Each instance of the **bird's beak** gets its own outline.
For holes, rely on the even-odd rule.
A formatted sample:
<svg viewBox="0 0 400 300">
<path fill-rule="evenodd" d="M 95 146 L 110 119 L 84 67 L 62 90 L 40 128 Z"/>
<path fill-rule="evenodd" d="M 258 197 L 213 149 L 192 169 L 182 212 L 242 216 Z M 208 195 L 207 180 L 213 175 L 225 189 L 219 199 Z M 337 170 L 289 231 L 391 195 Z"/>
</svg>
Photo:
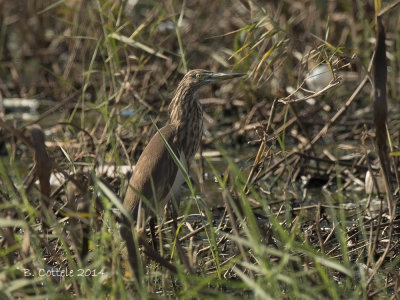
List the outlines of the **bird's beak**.
<svg viewBox="0 0 400 300">
<path fill-rule="evenodd" d="M 214 82 L 215 81 L 220 81 L 234 78 L 239 77 L 241 77 L 247 74 L 243 73 L 230 73 L 232 74 L 224 73 L 213 73 L 208 76 L 207 80 L 210 81 Z"/>
</svg>

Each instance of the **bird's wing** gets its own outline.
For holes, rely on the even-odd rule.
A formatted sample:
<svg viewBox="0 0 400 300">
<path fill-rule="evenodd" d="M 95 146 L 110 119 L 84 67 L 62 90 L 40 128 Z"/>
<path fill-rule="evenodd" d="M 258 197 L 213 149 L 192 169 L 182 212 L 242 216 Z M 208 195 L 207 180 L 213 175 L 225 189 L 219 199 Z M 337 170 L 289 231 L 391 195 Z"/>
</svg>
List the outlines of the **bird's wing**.
<svg viewBox="0 0 400 300">
<path fill-rule="evenodd" d="M 167 149 L 163 140 L 157 131 L 143 151 L 136 165 L 132 176 L 130 180 L 128 189 L 124 199 L 124 207 L 128 212 L 133 213 L 138 204 L 141 199 L 140 195 L 144 196 L 154 208 L 156 201 L 159 207 L 162 200 L 166 197 L 174 182 L 178 168 Z M 161 134 L 176 154 L 178 155 L 176 141 L 176 130 L 174 125 L 169 124 L 160 129 Z"/>
</svg>

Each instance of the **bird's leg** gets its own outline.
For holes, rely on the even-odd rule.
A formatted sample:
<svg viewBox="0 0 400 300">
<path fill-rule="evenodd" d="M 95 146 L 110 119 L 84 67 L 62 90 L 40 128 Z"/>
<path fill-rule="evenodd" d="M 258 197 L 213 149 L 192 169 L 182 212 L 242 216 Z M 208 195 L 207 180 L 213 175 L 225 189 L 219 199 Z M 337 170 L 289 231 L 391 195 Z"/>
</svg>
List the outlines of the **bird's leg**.
<svg viewBox="0 0 400 300">
<path fill-rule="evenodd" d="M 120 225 L 120 233 L 121 237 L 125 240 L 127 252 L 128 252 L 128 259 L 132 270 L 137 280 L 140 282 L 140 278 L 139 265 L 141 260 L 137 245 L 135 245 L 135 240 L 134 242 L 133 234 L 131 230 L 131 226 L 130 222 L 125 216 L 121 216 L 120 219 L 121 224 Z"/>
<path fill-rule="evenodd" d="M 143 227 L 140 226 L 143 226 L 143 221 L 141 221 L 145 218 L 144 213 L 144 209 L 142 209 L 142 202 L 140 199 L 138 206 L 135 208 L 134 215 L 136 215 L 136 228 L 137 232 L 141 232 Z"/>
<path fill-rule="evenodd" d="M 120 224 L 120 233 L 121 237 L 125 240 L 128 259 L 130 265 L 135 277 L 139 283 L 141 283 L 143 272 L 141 272 L 143 267 L 141 261 L 139 249 L 138 247 L 141 245 L 146 256 L 175 273 L 177 273 L 176 267 L 170 263 L 162 257 L 146 242 L 144 238 L 139 235 L 137 237 L 137 244 L 135 241 L 132 230 L 133 228 L 129 220 L 123 215 L 118 215 L 118 221 Z"/>
<path fill-rule="evenodd" d="M 149 220 L 149 226 L 151 237 L 153 247 L 156 252 L 157 250 L 157 242 L 155 228 L 155 223 L 156 217 L 152 216 Z"/>
<path fill-rule="evenodd" d="M 146 217 L 145 211 L 147 211 L 141 206 L 143 205 L 142 201 L 140 201 L 138 207 L 136 228 L 138 233 L 145 233 L 146 224 L 150 225 L 149 226 L 150 233 L 151 237 L 151 242 L 153 247 L 156 252 L 157 250 L 157 243 L 155 227 L 156 221 L 156 216 L 152 214 L 147 218 Z"/>
<path fill-rule="evenodd" d="M 169 206 L 171 207 L 172 229 L 175 234 L 175 243 L 178 254 L 180 258 L 180 259 L 185 266 L 189 274 L 194 274 L 194 272 L 188 258 L 184 252 L 182 245 L 180 244 L 177 227 L 178 228 L 177 220 L 178 216 L 177 211 L 174 204 L 172 198 L 169 202 Z M 176 204 L 179 205 L 179 202 Z"/>
</svg>

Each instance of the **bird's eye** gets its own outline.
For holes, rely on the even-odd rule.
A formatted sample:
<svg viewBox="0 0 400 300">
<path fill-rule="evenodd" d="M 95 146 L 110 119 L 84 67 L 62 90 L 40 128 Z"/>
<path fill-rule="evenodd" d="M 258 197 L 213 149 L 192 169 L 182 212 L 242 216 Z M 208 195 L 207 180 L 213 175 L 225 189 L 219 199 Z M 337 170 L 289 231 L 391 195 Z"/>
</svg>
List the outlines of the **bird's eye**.
<svg viewBox="0 0 400 300">
<path fill-rule="evenodd" d="M 197 73 L 196 76 L 197 79 L 200 79 L 201 75 L 202 74 Z"/>
</svg>

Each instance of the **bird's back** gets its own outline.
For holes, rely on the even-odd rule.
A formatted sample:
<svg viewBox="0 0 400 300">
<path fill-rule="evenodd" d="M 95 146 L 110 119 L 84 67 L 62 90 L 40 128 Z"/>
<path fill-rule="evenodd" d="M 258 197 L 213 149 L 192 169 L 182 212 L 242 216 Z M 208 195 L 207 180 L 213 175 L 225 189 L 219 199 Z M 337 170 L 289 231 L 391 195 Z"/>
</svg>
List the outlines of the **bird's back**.
<svg viewBox="0 0 400 300">
<path fill-rule="evenodd" d="M 124 208 L 130 213 L 134 213 L 141 199 L 141 196 L 148 200 L 148 203 L 154 208 L 161 207 L 166 204 L 161 201 L 165 199 L 173 184 L 177 174 L 178 168 L 173 159 L 159 133 L 161 133 L 164 138 L 177 156 L 178 154 L 178 147 L 176 139 L 176 125 L 169 124 L 160 129 L 160 132 L 155 134 L 143 151 L 136 165 L 131 178 L 129 184 L 124 200 Z M 136 219 L 135 214 L 133 219 Z"/>
</svg>

